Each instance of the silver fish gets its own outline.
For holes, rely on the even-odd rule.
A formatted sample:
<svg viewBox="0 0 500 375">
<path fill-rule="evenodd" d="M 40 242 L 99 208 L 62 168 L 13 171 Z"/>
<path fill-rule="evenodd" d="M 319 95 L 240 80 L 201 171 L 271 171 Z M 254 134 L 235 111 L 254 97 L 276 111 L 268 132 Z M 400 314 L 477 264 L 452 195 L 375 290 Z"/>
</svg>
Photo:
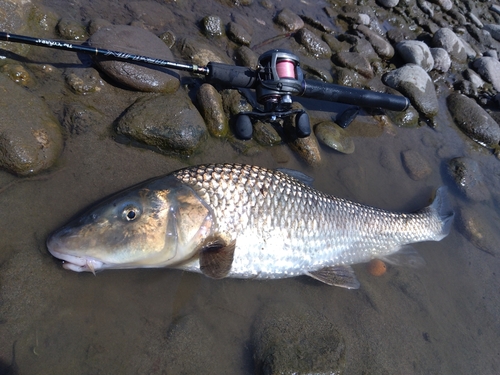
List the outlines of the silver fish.
<svg viewBox="0 0 500 375">
<path fill-rule="evenodd" d="M 51 235 L 46 243 L 51 255 L 64 261 L 63 268 L 79 272 L 118 268 L 167 267 L 202 273 L 213 278 L 227 277 L 269 279 L 308 275 L 327 284 L 350 288 L 359 288 L 359 283 L 350 265 L 380 258 L 390 262 L 411 264 L 423 261 L 415 252 L 404 246 L 410 243 L 442 240 L 449 232 L 454 214 L 449 205 L 444 188 L 438 189 L 433 204 L 415 213 L 395 213 L 352 202 L 317 191 L 307 184 L 307 176 L 297 172 L 271 170 L 255 166 L 234 164 L 210 164 L 180 170 L 166 176 L 151 179 L 111 196 Z"/>
</svg>

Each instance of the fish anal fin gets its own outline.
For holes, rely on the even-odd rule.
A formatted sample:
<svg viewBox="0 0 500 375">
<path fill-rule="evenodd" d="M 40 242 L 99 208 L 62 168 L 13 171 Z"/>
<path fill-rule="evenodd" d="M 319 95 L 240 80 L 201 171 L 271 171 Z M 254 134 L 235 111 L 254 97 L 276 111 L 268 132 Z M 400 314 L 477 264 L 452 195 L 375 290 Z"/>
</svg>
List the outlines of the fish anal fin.
<svg viewBox="0 0 500 375">
<path fill-rule="evenodd" d="M 401 266 L 405 266 L 414 268 L 418 268 L 422 267 L 426 264 L 424 259 L 412 246 L 408 245 L 404 245 L 398 250 L 390 255 L 378 258 L 388 263 L 394 265 Z"/>
<path fill-rule="evenodd" d="M 211 239 L 206 241 L 199 251 L 199 257 L 200 269 L 203 274 L 214 279 L 220 279 L 226 277 L 230 272 L 234 256 L 235 245 L 235 241 L 228 244 L 224 241 L 220 239 Z"/>
<path fill-rule="evenodd" d="M 337 265 L 335 266 L 325 267 L 321 269 L 314 271 L 309 271 L 305 273 L 311 277 L 328 285 L 336 286 L 345 288 L 350 289 L 357 289 L 361 286 L 351 266 L 347 265 Z"/>
</svg>

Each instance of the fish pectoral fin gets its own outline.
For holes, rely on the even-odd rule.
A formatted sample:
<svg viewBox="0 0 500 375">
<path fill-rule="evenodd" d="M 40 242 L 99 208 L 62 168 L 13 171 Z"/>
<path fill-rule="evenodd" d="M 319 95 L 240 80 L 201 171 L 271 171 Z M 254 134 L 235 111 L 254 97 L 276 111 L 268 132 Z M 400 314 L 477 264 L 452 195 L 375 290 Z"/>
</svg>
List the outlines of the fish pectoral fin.
<svg viewBox="0 0 500 375">
<path fill-rule="evenodd" d="M 338 266 L 325 267 L 316 271 L 310 271 L 306 272 L 307 275 L 317 280 L 329 285 L 342 287 L 349 289 L 357 289 L 361 286 L 351 266 L 341 265 L 336 265 Z"/>
<path fill-rule="evenodd" d="M 230 272 L 234 256 L 235 244 L 235 240 L 227 245 L 225 241 L 217 239 L 206 242 L 199 251 L 199 257 L 200 269 L 203 274 L 214 279 L 220 279 L 226 277 Z"/>
<path fill-rule="evenodd" d="M 400 266 L 405 266 L 414 268 L 418 268 L 423 266 L 426 264 L 424 259 L 413 247 L 408 245 L 403 245 L 400 249 L 393 253 L 389 255 L 384 257 L 380 257 L 380 259 L 390 264 Z"/>
</svg>

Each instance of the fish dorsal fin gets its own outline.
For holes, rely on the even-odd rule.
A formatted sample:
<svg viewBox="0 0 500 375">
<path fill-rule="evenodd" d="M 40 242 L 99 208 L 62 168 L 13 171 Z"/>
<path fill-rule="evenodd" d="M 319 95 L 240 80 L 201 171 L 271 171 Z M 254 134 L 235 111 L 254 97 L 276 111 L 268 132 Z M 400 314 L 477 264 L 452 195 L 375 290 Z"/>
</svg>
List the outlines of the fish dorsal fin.
<svg viewBox="0 0 500 375">
<path fill-rule="evenodd" d="M 325 267 L 316 271 L 312 271 L 306 272 L 307 275 L 328 285 L 337 286 L 349 289 L 358 289 L 360 286 L 360 284 L 356 277 L 354 271 L 351 266 L 347 265 L 335 265 L 337 266 Z"/>
<path fill-rule="evenodd" d="M 220 239 L 213 239 L 206 242 L 201 248 L 199 252 L 199 257 L 200 269 L 203 274 L 214 279 L 220 279 L 226 277 L 230 272 L 234 256 L 235 245 L 235 241 L 228 244 L 224 241 Z"/>
<path fill-rule="evenodd" d="M 285 168 L 278 168 L 277 170 L 294 178 L 306 185 L 312 187 L 314 180 L 313 178 L 303 173 L 296 170 Z"/>
</svg>

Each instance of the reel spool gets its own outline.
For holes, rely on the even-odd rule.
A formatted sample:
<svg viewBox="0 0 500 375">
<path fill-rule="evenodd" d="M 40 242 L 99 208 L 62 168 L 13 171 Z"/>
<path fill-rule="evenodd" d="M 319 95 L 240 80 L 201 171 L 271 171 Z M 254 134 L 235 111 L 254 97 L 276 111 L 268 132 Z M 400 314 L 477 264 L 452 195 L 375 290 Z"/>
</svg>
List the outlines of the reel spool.
<svg viewBox="0 0 500 375">
<path fill-rule="evenodd" d="M 257 72 L 256 92 L 257 102 L 265 108 L 260 112 L 251 112 L 241 113 L 237 118 L 234 130 L 237 137 L 246 140 L 251 138 L 253 130 L 251 118 L 269 119 L 274 120 L 278 117 L 284 117 L 296 114 L 295 120 L 297 136 L 302 138 L 310 135 L 311 131 L 308 114 L 302 110 L 291 110 L 292 100 L 292 95 L 300 95 L 304 90 L 304 79 L 302 71 L 299 65 L 299 60 L 297 56 L 286 50 L 280 49 L 274 49 L 266 52 L 260 56 L 258 61 L 259 65 Z"/>
</svg>

